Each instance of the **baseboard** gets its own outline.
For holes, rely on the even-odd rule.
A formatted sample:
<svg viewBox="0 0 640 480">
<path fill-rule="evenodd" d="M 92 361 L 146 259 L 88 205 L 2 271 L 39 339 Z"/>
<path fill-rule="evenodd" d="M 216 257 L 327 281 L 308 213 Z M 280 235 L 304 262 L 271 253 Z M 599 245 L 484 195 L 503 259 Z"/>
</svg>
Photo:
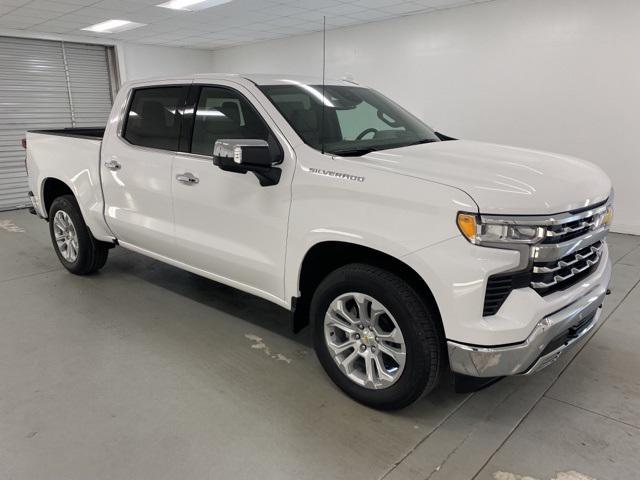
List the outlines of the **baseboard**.
<svg viewBox="0 0 640 480">
<path fill-rule="evenodd" d="M 634 235 L 640 235 L 640 225 L 626 224 L 622 224 L 614 222 L 610 232 L 617 233 L 627 234 Z"/>
</svg>

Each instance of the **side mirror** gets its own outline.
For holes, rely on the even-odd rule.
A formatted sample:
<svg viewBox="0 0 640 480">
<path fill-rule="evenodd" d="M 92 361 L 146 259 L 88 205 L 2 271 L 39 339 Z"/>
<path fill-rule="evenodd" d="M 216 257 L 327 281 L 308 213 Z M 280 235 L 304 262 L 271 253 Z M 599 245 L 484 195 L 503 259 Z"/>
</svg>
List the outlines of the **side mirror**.
<svg viewBox="0 0 640 480">
<path fill-rule="evenodd" d="M 253 139 L 220 139 L 215 142 L 213 156 L 213 163 L 221 169 L 226 171 L 245 174 L 250 171 L 254 173 L 259 180 L 262 186 L 276 185 L 279 181 L 281 173 L 281 169 L 273 166 L 273 157 L 269 145 L 265 140 Z"/>
</svg>

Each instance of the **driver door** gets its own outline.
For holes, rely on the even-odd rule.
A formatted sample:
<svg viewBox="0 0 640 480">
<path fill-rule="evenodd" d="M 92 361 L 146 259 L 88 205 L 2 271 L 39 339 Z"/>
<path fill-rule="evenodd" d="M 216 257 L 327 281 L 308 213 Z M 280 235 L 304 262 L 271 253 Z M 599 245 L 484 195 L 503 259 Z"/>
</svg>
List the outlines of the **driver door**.
<svg viewBox="0 0 640 480">
<path fill-rule="evenodd" d="M 242 174 L 224 171 L 213 164 L 214 141 L 221 139 L 258 139 L 279 143 L 278 148 L 282 148 L 284 140 L 272 123 L 265 121 L 266 116 L 262 108 L 246 89 L 232 82 L 221 82 L 215 85 L 194 85 L 190 96 L 193 107 L 186 107 L 185 112 L 193 112 L 192 124 L 183 138 L 186 143 L 174 158 L 172 172 L 176 251 L 180 261 L 203 271 L 212 278 L 272 300 L 284 298 L 284 262 L 294 160 L 286 148 L 282 165 L 282 175 L 278 184 L 263 188 L 253 173 Z"/>
</svg>

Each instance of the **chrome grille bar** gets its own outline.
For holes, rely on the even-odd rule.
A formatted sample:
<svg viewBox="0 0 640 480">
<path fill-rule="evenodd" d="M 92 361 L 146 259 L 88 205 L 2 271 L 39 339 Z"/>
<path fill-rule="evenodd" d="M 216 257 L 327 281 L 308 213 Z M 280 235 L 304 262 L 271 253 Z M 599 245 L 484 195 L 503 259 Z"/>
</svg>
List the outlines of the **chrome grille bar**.
<svg viewBox="0 0 640 480">
<path fill-rule="evenodd" d="M 558 237 L 572 233 L 578 232 L 582 230 L 588 230 L 597 227 L 597 222 L 593 222 L 584 221 L 586 222 L 581 222 L 578 226 L 574 227 L 567 226 L 559 230 L 547 230 L 546 235 L 548 237 Z"/>
<path fill-rule="evenodd" d="M 559 260 L 571 254 L 598 242 L 604 239 L 608 233 L 608 228 L 601 228 L 598 230 L 589 232 L 583 236 L 563 242 L 554 244 L 539 244 L 532 247 L 531 252 L 531 257 L 535 263 L 544 263 Z"/>
<path fill-rule="evenodd" d="M 576 253 L 572 259 L 565 259 L 559 260 L 555 267 L 535 266 L 533 268 L 533 273 L 551 273 L 557 271 L 575 264 L 582 260 L 588 259 L 594 255 L 598 256 L 602 253 L 603 244 L 591 246 L 590 250 L 585 254 Z"/>
<path fill-rule="evenodd" d="M 535 215 L 527 216 L 509 216 L 485 214 L 481 215 L 481 220 L 486 223 L 496 224 L 538 226 L 549 226 L 564 225 L 578 221 L 581 221 L 605 213 L 607 209 L 608 204 L 604 201 L 596 207 L 575 213 L 568 212 L 549 216 L 539 216 Z"/>
<path fill-rule="evenodd" d="M 531 282 L 531 286 L 535 289 L 546 288 L 553 286 L 570 279 L 576 275 L 585 271 L 599 262 L 600 258 L 599 256 L 596 258 L 587 260 L 586 265 L 580 268 L 572 268 L 570 273 L 564 276 L 558 275 L 554 276 L 553 280 L 549 282 Z"/>
</svg>

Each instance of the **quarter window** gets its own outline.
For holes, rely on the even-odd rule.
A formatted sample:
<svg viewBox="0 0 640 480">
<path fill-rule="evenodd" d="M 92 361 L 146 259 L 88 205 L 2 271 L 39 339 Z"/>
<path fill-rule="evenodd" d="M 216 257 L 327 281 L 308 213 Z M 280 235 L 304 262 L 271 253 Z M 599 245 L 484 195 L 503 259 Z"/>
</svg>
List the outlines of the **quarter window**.
<svg viewBox="0 0 640 480">
<path fill-rule="evenodd" d="M 140 146 L 174 151 L 178 150 L 181 120 L 179 109 L 183 105 L 187 87 L 154 87 L 135 90 L 133 96 L 127 116 L 124 134 L 124 138 L 132 144 Z"/>
</svg>

